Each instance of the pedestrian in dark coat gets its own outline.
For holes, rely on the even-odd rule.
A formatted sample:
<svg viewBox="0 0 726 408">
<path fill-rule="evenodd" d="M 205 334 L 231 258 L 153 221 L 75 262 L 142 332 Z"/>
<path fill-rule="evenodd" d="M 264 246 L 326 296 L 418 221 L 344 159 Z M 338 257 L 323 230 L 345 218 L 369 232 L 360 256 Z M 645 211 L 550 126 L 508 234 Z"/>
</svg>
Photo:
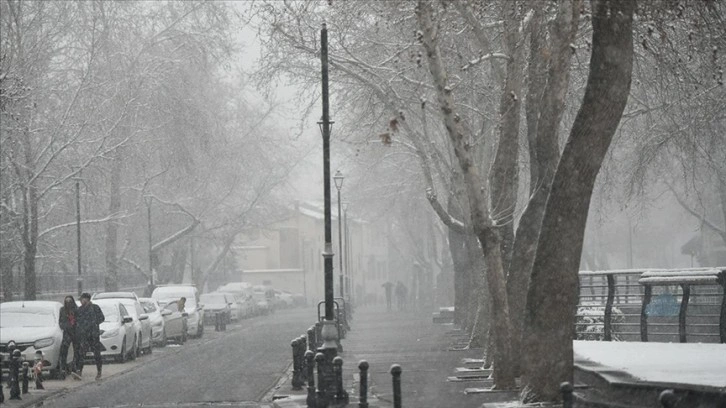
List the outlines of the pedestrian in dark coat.
<svg viewBox="0 0 726 408">
<path fill-rule="evenodd" d="M 65 297 L 63 306 L 60 311 L 59 320 L 59 325 L 63 333 L 63 337 L 60 350 L 60 369 L 68 374 L 72 371 L 75 371 L 80 354 L 80 344 L 77 329 L 77 314 L 78 308 L 73 297 L 69 295 Z M 67 358 L 68 352 L 70 345 L 73 345 L 74 357 L 72 364 L 68 367 Z"/>
<path fill-rule="evenodd" d="M 383 286 L 385 290 L 386 303 L 387 307 L 387 311 L 390 312 L 392 308 L 392 293 L 394 285 L 392 282 L 388 281 L 381 285 Z"/>
<path fill-rule="evenodd" d="M 101 378 L 102 368 L 100 332 L 99 325 L 105 320 L 105 316 L 99 306 L 92 303 L 90 294 L 84 292 L 80 298 L 82 306 L 78 308 L 77 325 L 80 339 L 81 349 L 77 372 L 78 376 L 82 375 L 83 365 L 83 358 L 89 350 L 93 350 L 97 371 L 96 381 Z"/>
</svg>

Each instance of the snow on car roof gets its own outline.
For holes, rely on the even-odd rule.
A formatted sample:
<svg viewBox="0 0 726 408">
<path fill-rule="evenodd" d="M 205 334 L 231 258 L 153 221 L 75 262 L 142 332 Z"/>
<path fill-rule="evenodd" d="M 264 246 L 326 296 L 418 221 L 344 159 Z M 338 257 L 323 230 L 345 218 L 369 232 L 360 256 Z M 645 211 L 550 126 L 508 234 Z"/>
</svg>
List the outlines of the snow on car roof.
<svg viewBox="0 0 726 408">
<path fill-rule="evenodd" d="M 0 303 L 0 309 L 5 310 L 15 310 L 19 309 L 38 310 L 54 310 L 58 309 L 63 306 L 60 302 L 54 301 L 13 301 L 9 302 Z"/>
</svg>

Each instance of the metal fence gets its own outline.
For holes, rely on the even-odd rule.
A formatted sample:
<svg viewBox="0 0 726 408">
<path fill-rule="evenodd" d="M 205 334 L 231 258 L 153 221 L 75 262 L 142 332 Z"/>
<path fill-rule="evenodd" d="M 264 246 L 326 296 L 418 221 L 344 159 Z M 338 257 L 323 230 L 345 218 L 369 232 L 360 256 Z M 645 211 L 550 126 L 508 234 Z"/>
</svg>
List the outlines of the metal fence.
<svg viewBox="0 0 726 408">
<path fill-rule="evenodd" d="M 78 288 L 78 276 L 74 273 L 42 273 L 37 276 L 36 283 L 36 298 L 39 300 L 57 300 L 62 298 L 67 295 L 71 295 L 76 296 Z M 95 273 L 91 272 L 86 272 L 82 277 L 83 291 L 91 293 L 105 291 L 105 284 L 103 275 L 100 271 Z M 146 286 L 143 276 L 131 276 L 123 274 L 119 278 L 118 287 L 124 291 L 133 291 L 139 294 L 143 292 Z M 11 290 L 14 300 L 19 300 L 24 298 L 24 276 L 15 274 L 12 281 L 13 283 Z M 0 302 L 8 300 L 4 296 L 5 291 L 0 289 Z"/>
<path fill-rule="evenodd" d="M 581 271 L 579 301 L 575 331 L 576 338 L 584 340 L 602 340 L 684 342 L 690 340 L 700 342 L 723 342 L 726 331 L 726 307 L 723 285 L 714 278 L 713 283 L 703 283 L 695 284 L 689 281 L 694 274 L 719 272 L 726 277 L 726 268 L 694 268 L 679 270 L 635 270 Z M 640 280 L 645 274 L 672 277 L 670 281 L 646 284 Z"/>
</svg>

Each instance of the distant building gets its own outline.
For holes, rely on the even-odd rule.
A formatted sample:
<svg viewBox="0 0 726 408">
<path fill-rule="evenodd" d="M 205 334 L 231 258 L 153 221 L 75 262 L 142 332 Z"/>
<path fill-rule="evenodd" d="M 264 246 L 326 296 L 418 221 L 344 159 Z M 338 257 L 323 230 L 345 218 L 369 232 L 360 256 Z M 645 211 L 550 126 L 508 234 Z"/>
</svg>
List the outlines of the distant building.
<svg viewBox="0 0 726 408">
<path fill-rule="evenodd" d="M 323 258 L 324 240 L 324 214 L 322 205 L 308 202 L 297 202 L 290 210 L 287 218 L 266 228 L 253 231 L 240 236 L 232 248 L 239 268 L 240 280 L 256 284 L 270 283 L 275 288 L 304 294 L 309 301 L 318 301 L 324 298 Z M 353 292 L 354 296 L 377 292 L 383 282 L 389 279 L 388 244 L 384 226 L 354 218 L 349 210 L 347 220 L 347 235 L 343 226 L 343 246 L 347 251 L 347 260 L 344 256 L 344 268 L 348 268 L 351 281 L 349 286 Z M 339 296 L 340 250 L 338 246 L 338 230 L 337 207 L 332 212 L 332 232 L 335 297 Z"/>
</svg>

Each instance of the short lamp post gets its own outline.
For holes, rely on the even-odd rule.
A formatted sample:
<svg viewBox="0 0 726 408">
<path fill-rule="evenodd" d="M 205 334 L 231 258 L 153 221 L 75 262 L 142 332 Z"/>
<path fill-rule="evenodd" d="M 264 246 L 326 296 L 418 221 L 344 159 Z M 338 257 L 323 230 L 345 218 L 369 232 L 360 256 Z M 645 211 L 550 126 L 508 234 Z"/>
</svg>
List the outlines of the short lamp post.
<svg viewBox="0 0 726 408">
<path fill-rule="evenodd" d="M 344 177 L 339 169 L 333 177 L 337 192 L 338 220 L 338 231 L 339 265 L 339 293 L 341 298 L 346 299 L 346 293 L 344 281 L 343 252 L 342 241 L 341 194 L 341 190 L 343 185 Z"/>
<path fill-rule="evenodd" d="M 344 256 L 345 260 L 344 265 L 344 270 L 345 286 L 348 297 L 347 301 L 352 305 L 354 296 L 352 289 L 352 283 L 351 279 L 352 277 L 350 265 L 349 250 L 349 236 L 347 214 L 349 203 L 347 202 L 342 202 L 343 214 L 343 242 L 344 242 L 342 251 L 341 256 Z"/>
</svg>

